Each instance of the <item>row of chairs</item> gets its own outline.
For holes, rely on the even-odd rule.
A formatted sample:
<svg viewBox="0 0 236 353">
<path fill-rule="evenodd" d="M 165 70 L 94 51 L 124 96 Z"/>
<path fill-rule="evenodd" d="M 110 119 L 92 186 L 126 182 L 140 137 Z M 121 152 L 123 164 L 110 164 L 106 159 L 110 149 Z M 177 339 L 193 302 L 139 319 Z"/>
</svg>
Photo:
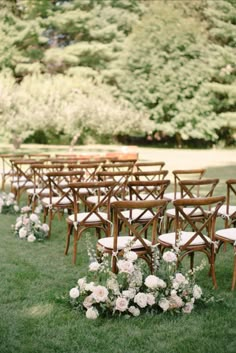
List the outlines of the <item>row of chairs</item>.
<svg viewBox="0 0 236 353">
<path fill-rule="evenodd" d="M 73 255 L 73 262 L 76 263 L 77 245 L 85 229 L 94 227 L 99 240 L 98 244 L 103 247 L 105 251 L 114 254 L 121 255 L 125 245 L 133 234 L 133 246 L 138 255 L 146 260 L 152 271 L 151 246 L 159 242 L 162 253 L 166 248 L 170 248 L 178 243 L 181 250 L 180 262 L 188 254 L 193 267 L 193 258 L 195 251 L 201 251 L 207 255 L 214 286 L 216 287 L 215 270 L 215 254 L 216 242 L 219 242 L 219 248 L 223 243 L 228 242 L 235 246 L 235 219 L 236 207 L 230 204 L 230 194 L 236 195 L 235 187 L 236 179 L 227 180 L 227 197 L 214 197 L 213 194 L 219 179 L 204 179 L 205 169 L 173 171 L 174 181 L 174 193 L 167 193 L 166 190 L 170 183 L 166 178 L 168 171 L 163 170 L 164 162 L 156 162 L 156 171 L 159 180 L 154 180 L 154 170 L 143 172 L 141 167 L 153 168 L 153 164 L 137 163 L 128 163 L 124 165 L 113 163 L 111 167 L 120 167 L 119 171 L 106 171 L 108 163 L 100 163 L 98 168 L 92 177 L 86 168 L 91 167 L 92 163 L 67 164 L 67 171 L 64 165 L 53 163 L 38 163 L 31 161 L 29 174 L 33 175 L 31 193 L 24 183 L 23 176 L 19 173 L 17 181 L 24 185 L 23 190 L 28 190 L 29 200 L 33 203 L 40 196 L 44 209 L 44 220 L 49 215 L 50 230 L 55 211 L 68 208 L 69 212 L 67 219 L 67 239 L 65 253 L 67 254 L 72 233 L 74 234 Z M 222 230 L 215 232 L 215 222 L 218 215 L 225 217 L 225 226 Z M 127 237 L 118 237 L 123 223 L 129 230 Z M 236 263 L 234 263 L 232 290 L 235 286 L 236 276 Z M 196 180 L 182 180 L 183 175 L 188 178 L 195 173 Z M 150 240 L 147 236 L 149 225 L 152 225 L 152 235 Z M 117 256 L 113 256 L 113 271 L 116 271 L 116 260 Z M 101 230 L 105 233 L 106 237 L 101 237 Z M 17 161 L 16 165 L 20 164 L 25 161 Z M 43 172 L 39 173 L 41 167 Z M 176 187 L 180 188 L 179 193 Z"/>
</svg>

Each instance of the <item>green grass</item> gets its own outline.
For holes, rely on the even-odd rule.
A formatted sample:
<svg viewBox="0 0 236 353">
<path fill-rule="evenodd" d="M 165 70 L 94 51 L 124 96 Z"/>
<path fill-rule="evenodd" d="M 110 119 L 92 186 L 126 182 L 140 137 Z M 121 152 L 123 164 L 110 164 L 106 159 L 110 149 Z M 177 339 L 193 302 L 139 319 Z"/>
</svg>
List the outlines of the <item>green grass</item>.
<svg viewBox="0 0 236 353">
<path fill-rule="evenodd" d="M 173 315 L 166 313 L 154 316 L 141 316 L 137 318 L 126 319 L 122 318 L 98 319 L 94 321 L 86 320 L 85 315 L 72 310 L 67 299 L 69 290 L 75 285 L 79 277 L 86 275 L 88 261 L 85 244 L 85 238 L 80 241 L 76 266 L 72 265 L 72 245 L 67 256 L 63 254 L 65 244 L 66 226 L 64 221 L 54 221 L 51 239 L 41 243 L 29 243 L 15 238 L 11 231 L 11 224 L 15 223 L 15 216 L 9 215 L 0 215 L 1 236 L 0 257 L 0 353 L 96 353 L 153 353 L 187 353 L 191 352 L 200 353 L 235 353 L 236 341 L 235 329 L 236 323 L 236 291 L 230 291 L 232 277 L 233 251 L 228 245 L 226 252 L 220 251 L 216 261 L 216 273 L 219 289 L 212 291 L 212 280 L 207 276 L 208 268 L 204 269 L 197 277 L 197 282 L 206 294 L 214 293 L 217 302 L 197 307 L 190 315 Z M 207 176 L 212 177 L 218 176 L 221 181 L 216 193 L 221 194 L 225 193 L 224 181 L 234 173 L 233 169 L 229 166 L 222 168 L 212 168 L 208 170 Z"/>
</svg>

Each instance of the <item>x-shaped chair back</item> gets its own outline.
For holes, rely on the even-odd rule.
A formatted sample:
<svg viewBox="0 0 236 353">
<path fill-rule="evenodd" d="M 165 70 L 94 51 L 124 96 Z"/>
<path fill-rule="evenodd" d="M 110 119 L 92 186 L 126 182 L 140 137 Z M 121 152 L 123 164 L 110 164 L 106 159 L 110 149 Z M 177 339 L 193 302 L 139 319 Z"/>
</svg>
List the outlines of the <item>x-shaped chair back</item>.
<svg viewBox="0 0 236 353">
<path fill-rule="evenodd" d="M 129 181 L 127 184 L 129 191 L 129 199 L 138 201 L 153 200 L 161 199 L 164 197 L 164 193 L 167 188 L 170 184 L 170 180 L 165 179 L 165 180 L 142 181 L 138 180 L 133 181 Z"/>
<path fill-rule="evenodd" d="M 165 165 L 165 162 L 161 161 L 159 163 L 159 161 L 157 162 L 136 162 L 134 167 L 134 171 L 137 172 L 141 172 L 151 170 L 160 170 L 158 171 L 162 170 Z"/>
<path fill-rule="evenodd" d="M 100 163 L 98 162 L 95 162 L 91 163 L 82 163 L 75 165 L 77 164 L 68 164 L 68 169 L 71 170 L 80 170 L 84 172 L 84 174 L 83 181 L 90 182 L 97 181 L 97 172 L 99 171 L 100 167 Z"/>
<path fill-rule="evenodd" d="M 225 200 L 224 196 L 215 197 L 180 199 L 173 201 L 176 211 L 176 229 L 175 231 L 176 235 L 175 242 L 177 246 L 180 240 L 183 222 L 185 225 L 184 229 L 190 228 L 192 233 L 188 240 L 181 246 L 181 250 L 189 249 L 192 246 L 197 249 L 198 245 L 192 245 L 198 236 L 203 240 L 203 245 L 202 243 L 198 246 L 201 248 L 206 247 L 210 249 L 214 247 L 215 237 L 215 224 L 218 210 L 221 207 Z M 200 209 L 201 217 L 200 223 L 198 221 L 198 216 L 194 217 L 194 214 L 198 214 Z M 192 209 L 190 213 L 186 212 L 187 207 L 191 207 Z"/>
<path fill-rule="evenodd" d="M 187 180 L 185 179 L 192 180 L 198 180 L 202 179 L 206 171 L 206 169 L 202 168 L 200 169 L 191 169 L 177 170 L 173 170 L 174 182 L 174 199 L 176 199 L 176 197 L 178 189 L 179 182 L 182 180 Z"/>
<path fill-rule="evenodd" d="M 144 181 L 148 181 L 161 180 L 165 179 L 168 173 L 168 171 L 166 170 L 149 170 L 147 171 L 140 171 L 134 172 L 132 173 L 134 181 L 135 180 Z"/>
<path fill-rule="evenodd" d="M 132 175 L 132 171 L 110 171 L 112 172 L 104 171 L 98 171 L 97 174 L 98 180 L 102 181 L 109 180 L 117 183 L 115 196 L 124 199 L 127 192 L 127 184 Z"/>
<path fill-rule="evenodd" d="M 10 161 L 10 160 L 19 159 L 23 159 L 24 155 L 25 154 L 0 154 L 0 156 L 2 163 L 2 168 L 1 172 L 2 178 L 2 187 L 1 185 L 2 190 L 5 190 L 5 185 L 6 181 L 12 177 L 13 173 L 13 167 L 11 162 Z"/>
<path fill-rule="evenodd" d="M 209 197 L 213 196 L 214 191 L 219 181 L 218 177 L 213 179 L 209 179 L 193 180 L 180 180 L 179 183 L 181 195 L 181 198 L 186 198 L 205 197 Z"/>
<path fill-rule="evenodd" d="M 119 171 L 129 172 L 133 171 L 134 166 L 134 162 L 117 162 L 115 163 L 103 163 L 101 166 L 101 171 L 108 172 L 121 172 Z"/>
<path fill-rule="evenodd" d="M 226 212 L 229 216 L 230 213 L 229 221 L 228 219 L 228 225 L 226 222 L 226 227 L 230 227 L 232 224 L 235 228 L 236 225 L 236 179 L 230 179 L 226 181 L 227 187 L 226 206 Z M 235 207 L 235 211 L 234 212 L 234 208 L 232 214 L 230 211 L 230 207 L 234 207 Z"/>
</svg>

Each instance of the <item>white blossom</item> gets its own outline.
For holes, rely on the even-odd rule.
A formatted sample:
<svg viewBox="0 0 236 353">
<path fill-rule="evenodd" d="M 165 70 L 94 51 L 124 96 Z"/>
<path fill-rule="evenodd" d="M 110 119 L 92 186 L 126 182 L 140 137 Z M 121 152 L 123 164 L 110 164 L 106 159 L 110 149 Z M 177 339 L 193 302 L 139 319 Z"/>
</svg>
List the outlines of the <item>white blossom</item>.
<svg viewBox="0 0 236 353">
<path fill-rule="evenodd" d="M 86 317 L 89 319 L 93 319 L 91 320 L 98 319 L 96 318 L 100 315 L 99 314 L 96 308 L 92 307 L 90 307 L 86 312 Z"/>
<path fill-rule="evenodd" d="M 78 288 L 77 287 L 73 287 L 75 288 L 72 288 L 69 292 L 70 297 L 73 299 L 75 299 L 79 297 L 80 293 Z"/>
</svg>

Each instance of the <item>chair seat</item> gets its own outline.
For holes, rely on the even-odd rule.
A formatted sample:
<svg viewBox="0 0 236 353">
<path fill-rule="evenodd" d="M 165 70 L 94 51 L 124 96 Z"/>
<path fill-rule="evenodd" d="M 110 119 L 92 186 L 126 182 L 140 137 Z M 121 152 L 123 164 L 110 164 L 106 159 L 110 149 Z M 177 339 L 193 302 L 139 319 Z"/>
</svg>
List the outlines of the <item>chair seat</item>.
<svg viewBox="0 0 236 353">
<path fill-rule="evenodd" d="M 227 229 L 223 229 L 216 231 L 216 237 L 219 238 L 217 237 L 230 241 L 236 241 L 236 228 L 225 228 Z"/>
<path fill-rule="evenodd" d="M 232 214 L 236 212 L 236 206 L 230 205 L 229 207 L 229 211 L 227 214 L 227 209 L 226 205 L 222 205 L 218 211 L 218 215 L 228 217 L 232 215 Z"/>
<path fill-rule="evenodd" d="M 52 206 L 54 205 L 65 206 L 73 204 L 72 200 L 71 202 L 67 197 L 60 198 L 62 197 L 54 196 L 56 197 L 52 197 L 50 201 L 50 198 L 48 197 L 46 197 L 41 200 L 42 204 L 46 207 Z"/>
<path fill-rule="evenodd" d="M 120 236 L 116 239 L 118 239 L 117 248 L 118 250 L 122 250 L 123 249 L 132 241 L 133 237 L 129 236 Z M 113 237 L 106 237 L 98 240 L 98 244 L 105 248 L 112 250 L 113 248 L 113 241 L 114 241 Z M 132 248 L 133 250 L 142 249 L 143 247 L 142 243 L 138 240 L 136 240 L 132 246 Z M 146 239 L 143 239 L 148 246 L 151 246 L 152 242 Z"/>
<path fill-rule="evenodd" d="M 175 209 L 173 208 L 166 210 L 166 215 L 170 217 L 175 217 L 176 215 Z M 184 214 L 190 215 L 191 213 L 191 212 L 195 209 L 191 207 L 182 208 L 184 209 L 182 210 L 186 213 Z M 202 211 L 200 209 L 196 209 L 193 213 L 194 216 L 198 216 L 202 215 Z"/>
<path fill-rule="evenodd" d="M 100 199 L 101 201 L 102 195 L 99 199 L 99 197 L 95 195 L 96 196 L 91 196 L 87 197 L 87 199 L 88 203 L 95 204 L 97 204 Z M 117 201 L 121 201 L 121 199 L 113 196 L 110 199 L 110 203 Z"/>
<path fill-rule="evenodd" d="M 100 222 L 101 224 L 102 220 L 98 217 L 98 215 L 94 213 L 89 216 L 88 219 L 86 219 L 85 223 L 96 223 Z M 77 214 L 77 223 L 78 223 L 82 222 L 89 213 L 90 212 L 82 212 Z M 107 213 L 103 212 L 98 212 L 100 216 L 101 216 L 104 221 L 106 221 L 108 220 L 108 216 Z M 67 218 L 72 222 L 75 222 L 75 215 L 73 215 L 75 214 L 71 215 Z"/>
<path fill-rule="evenodd" d="M 33 187 L 34 185 L 35 184 L 31 181 L 22 181 L 24 180 L 20 181 L 14 182 L 12 184 L 13 187 L 17 188 L 26 187 L 24 188 L 29 187 Z"/>
<path fill-rule="evenodd" d="M 130 219 L 134 220 L 138 218 L 141 220 L 148 220 L 152 218 L 153 218 L 153 216 L 152 212 L 148 211 L 146 211 L 144 215 L 143 214 L 140 218 L 139 217 L 143 212 L 145 210 L 137 209 L 132 209 L 132 213 L 129 212 L 131 211 L 123 211 L 121 212 L 122 214 L 126 219 Z"/>
<path fill-rule="evenodd" d="M 50 189 L 48 188 L 43 189 L 41 188 L 30 188 L 26 190 L 27 194 L 31 195 L 36 194 L 40 194 L 42 193 L 44 195 L 49 195 L 50 193 Z"/>
<path fill-rule="evenodd" d="M 175 232 L 170 232 L 172 233 L 166 233 L 159 236 L 158 239 L 159 241 L 170 245 L 170 246 L 174 246 L 175 245 L 175 241 L 176 235 L 175 237 Z M 195 234 L 194 232 L 190 232 L 182 231 L 181 234 L 179 241 L 179 246 L 182 246 L 187 243 L 188 240 Z M 204 245 L 205 243 L 203 239 L 199 236 L 198 236 L 188 245 L 191 246 L 195 246 Z M 205 236 L 206 239 L 210 242 L 211 242 L 211 239 L 209 237 Z"/>
<path fill-rule="evenodd" d="M 181 193 L 179 192 L 176 193 L 176 197 L 174 192 L 168 192 L 170 193 L 165 193 L 164 196 L 164 198 L 167 198 L 173 200 L 182 198 L 181 197 Z"/>
</svg>

